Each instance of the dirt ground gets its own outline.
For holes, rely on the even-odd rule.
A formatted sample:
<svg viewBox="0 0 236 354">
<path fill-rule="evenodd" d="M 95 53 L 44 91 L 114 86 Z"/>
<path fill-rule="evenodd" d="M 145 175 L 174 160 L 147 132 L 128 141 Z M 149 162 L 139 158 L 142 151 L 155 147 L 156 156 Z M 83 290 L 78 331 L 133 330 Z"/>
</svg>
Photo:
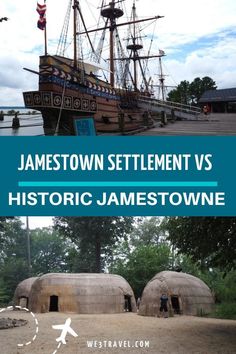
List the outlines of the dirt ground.
<svg viewBox="0 0 236 354">
<path fill-rule="evenodd" d="M 17 344 L 22 344 L 31 341 L 35 334 L 36 323 L 31 315 L 22 311 L 16 312 L 6 311 L 8 312 L 1 313 L 1 317 L 7 317 L 27 319 L 29 321 L 27 325 L 22 327 L 4 330 L 0 330 L 0 354 L 86 354 L 109 353 L 119 354 L 128 353 L 175 354 L 232 354 L 236 353 L 236 321 L 212 319 L 188 316 L 177 316 L 165 319 L 161 318 L 137 316 L 137 314 L 129 313 L 110 315 L 83 315 L 58 313 L 36 314 L 36 317 L 39 323 L 39 332 L 34 342 L 21 348 L 17 348 Z M 62 346 L 56 351 L 58 344 L 55 339 L 60 335 L 61 331 L 52 329 L 52 325 L 59 324 L 63 324 L 68 317 L 72 319 L 71 326 L 78 335 L 76 338 L 67 333 L 66 340 L 67 344 Z M 87 342 L 97 341 L 96 347 L 88 348 Z M 148 344 L 144 341 L 149 341 L 149 347 L 144 347 Z M 102 345 L 102 349 L 98 347 Z"/>
</svg>

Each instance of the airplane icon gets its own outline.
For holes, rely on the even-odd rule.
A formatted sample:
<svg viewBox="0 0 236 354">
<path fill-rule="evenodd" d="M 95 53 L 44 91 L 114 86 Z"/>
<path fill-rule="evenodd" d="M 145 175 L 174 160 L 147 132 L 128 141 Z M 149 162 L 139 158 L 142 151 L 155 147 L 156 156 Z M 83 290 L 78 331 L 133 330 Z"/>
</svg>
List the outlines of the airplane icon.
<svg viewBox="0 0 236 354">
<path fill-rule="evenodd" d="M 69 319 L 66 319 L 65 323 L 61 325 L 53 325 L 52 327 L 53 329 L 62 330 L 61 335 L 55 340 L 58 342 L 63 342 L 61 343 L 66 344 L 66 342 L 65 338 L 67 334 L 68 333 L 69 333 L 74 337 L 78 337 L 77 333 L 70 327 L 71 322 L 71 318 L 67 318 Z"/>
</svg>

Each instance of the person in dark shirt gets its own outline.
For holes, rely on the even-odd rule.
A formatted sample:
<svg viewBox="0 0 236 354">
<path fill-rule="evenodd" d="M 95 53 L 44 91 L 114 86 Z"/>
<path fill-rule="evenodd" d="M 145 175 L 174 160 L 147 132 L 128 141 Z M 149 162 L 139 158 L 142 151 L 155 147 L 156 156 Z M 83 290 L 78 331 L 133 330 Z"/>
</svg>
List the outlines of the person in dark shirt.
<svg viewBox="0 0 236 354">
<path fill-rule="evenodd" d="M 160 298 L 160 313 L 165 316 L 163 317 L 166 318 L 168 317 L 168 298 L 167 294 L 163 293 Z"/>
</svg>

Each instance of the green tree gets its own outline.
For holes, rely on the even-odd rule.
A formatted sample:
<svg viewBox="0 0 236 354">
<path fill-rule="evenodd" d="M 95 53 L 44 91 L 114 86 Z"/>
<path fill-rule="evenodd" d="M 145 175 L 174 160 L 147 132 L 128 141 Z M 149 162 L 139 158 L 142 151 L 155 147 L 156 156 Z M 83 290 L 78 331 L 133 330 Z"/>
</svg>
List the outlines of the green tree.
<svg viewBox="0 0 236 354">
<path fill-rule="evenodd" d="M 122 276 L 129 282 L 135 293 L 136 297 L 140 297 L 144 288 L 149 280 L 157 273 L 161 271 L 167 270 L 170 268 L 171 260 L 171 251 L 169 246 L 165 244 L 155 245 L 139 246 L 130 254 L 129 258 L 125 261 L 122 259 L 117 259 L 113 266 L 113 272 Z"/>
<path fill-rule="evenodd" d="M 44 228 L 40 229 L 30 230 L 31 246 L 31 263 L 32 269 L 31 271 L 33 275 L 44 274 L 50 272 L 59 272 L 68 270 L 67 263 L 68 252 L 71 247 L 74 247 L 68 242 L 66 242 L 58 232 L 50 228 Z"/>
<path fill-rule="evenodd" d="M 12 300 L 14 293 L 14 292 L 16 288 L 19 283 L 20 282 L 25 279 L 28 278 L 28 265 L 25 259 L 21 258 L 17 258 L 16 256 L 11 256 L 4 262 L 4 266 L 2 267 L 0 272 L 0 276 L 3 282 L 5 290 L 4 293 L 5 298 L 8 301 Z"/>
<path fill-rule="evenodd" d="M 4 281 L 1 277 L 0 279 L 0 308 L 1 306 L 3 307 L 7 304 L 9 297 L 8 299 L 7 291 Z"/>
<path fill-rule="evenodd" d="M 133 229 L 129 237 L 129 242 L 132 246 L 136 247 L 139 245 L 155 245 L 161 242 L 162 242 L 164 235 L 161 224 L 162 220 L 158 217 L 152 217 L 150 218 L 142 218 Z"/>
<path fill-rule="evenodd" d="M 173 263 L 172 269 L 175 271 L 179 271 L 201 278 L 202 272 L 201 268 L 198 262 L 194 262 L 192 258 L 190 256 L 183 254 L 177 254 L 173 255 Z"/>
<path fill-rule="evenodd" d="M 204 266 L 220 267 L 221 269 L 228 270 L 236 267 L 236 217 L 171 217 L 164 220 L 165 227 L 169 234 L 168 239 L 180 253 L 186 254 L 192 257 L 194 261 L 199 261 Z"/>
<path fill-rule="evenodd" d="M 22 229 L 22 224 L 19 218 L 12 219 L 8 218 L 1 225 L 1 239 L 0 262 L 0 278 L 1 278 L 4 290 L 4 297 L 9 301 L 13 298 L 14 291 L 18 283 L 29 276 L 29 272 L 27 261 L 27 248 L 26 233 L 24 229 Z"/>
<path fill-rule="evenodd" d="M 223 271 L 216 268 L 212 268 L 212 269 L 206 271 L 200 272 L 199 277 L 209 286 L 213 293 L 215 297 L 215 299 L 217 303 L 221 303 L 234 302 L 236 307 L 236 271 L 232 270 L 226 273 Z"/>
<path fill-rule="evenodd" d="M 198 103 L 199 100 L 205 91 L 209 90 L 213 90 L 217 88 L 215 81 L 211 78 L 207 76 L 200 79 L 199 77 L 194 79 L 189 88 L 192 98 L 195 103 Z"/>
<path fill-rule="evenodd" d="M 96 271 L 96 260 L 94 257 L 94 248 L 92 247 L 88 247 L 86 252 L 83 251 L 85 250 L 81 250 L 76 246 L 78 245 L 74 245 L 74 247 L 69 250 L 68 253 L 66 261 L 69 272 L 76 273 L 92 273 Z M 104 261 L 102 257 L 102 264 L 104 264 Z"/>
<path fill-rule="evenodd" d="M 119 240 L 126 238 L 128 233 L 132 230 L 133 218 L 127 217 L 54 217 L 55 228 L 65 237 L 69 238 L 72 242 L 76 244 L 79 257 L 83 260 L 83 271 L 94 272 L 100 272 L 104 269 L 106 261 L 111 257 L 112 246 Z"/>
<path fill-rule="evenodd" d="M 13 220 L 15 218 L 11 217 L 0 217 L 0 246 L 4 238 L 5 230 L 7 226 L 7 224 L 8 222 Z"/>
<path fill-rule="evenodd" d="M 213 90 L 217 88 L 215 81 L 211 78 L 207 76 L 202 78 L 202 79 L 198 77 L 194 79 L 190 84 L 190 82 L 185 80 L 180 82 L 180 83 L 175 89 L 170 91 L 168 95 L 167 100 L 184 104 L 197 104 L 199 100 L 203 93 L 207 90 Z"/>
<path fill-rule="evenodd" d="M 0 279 L 2 287 L 1 297 L 8 301 L 12 299 L 15 289 L 19 282 L 29 277 L 49 272 L 67 271 L 67 253 L 69 248 L 74 246 L 65 241 L 57 232 L 49 228 L 38 229 L 30 231 L 31 247 L 31 261 L 32 267 L 30 271 L 28 266 L 27 243 L 26 230 L 22 228 L 22 222 L 16 218 L 10 220 L 4 221 L 4 226 L 1 230 L 0 270 Z"/>
<path fill-rule="evenodd" d="M 22 229 L 22 225 L 21 221 L 17 218 L 6 221 L 2 227 L 1 236 L 1 251 L 0 249 L 1 261 L 3 262 L 13 256 L 17 258 L 22 258 L 27 259 L 26 239 L 26 235 L 25 230 Z"/>
<path fill-rule="evenodd" d="M 170 91 L 168 95 L 167 100 L 174 102 L 183 103 L 181 104 L 186 104 L 186 105 L 191 103 L 191 98 L 190 85 L 189 81 L 183 80 L 185 81 L 181 81 L 177 88 Z"/>
</svg>

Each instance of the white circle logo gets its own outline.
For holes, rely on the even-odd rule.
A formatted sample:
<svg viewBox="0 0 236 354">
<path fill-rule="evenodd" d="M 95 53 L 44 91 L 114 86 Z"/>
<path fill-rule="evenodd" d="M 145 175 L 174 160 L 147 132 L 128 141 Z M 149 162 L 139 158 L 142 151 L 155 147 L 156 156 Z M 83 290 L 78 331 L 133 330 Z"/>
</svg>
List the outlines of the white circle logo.
<svg viewBox="0 0 236 354">
<path fill-rule="evenodd" d="M 29 313 L 33 318 L 35 325 L 35 333 L 32 339 L 29 341 L 25 343 L 18 343 L 17 346 L 20 347 L 28 346 L 29 345 L 35 341 L 37 337 L 39 330 L 38 322 L 37 318 L 36 318 L 34 313 L 32 313 L 29 309 L 21 307 L 21 306 L 11 306 L 4 308 L 0 309 L 0 313 L 1 313 L 8 310 L 14 310 L 15 308 L 21 310 L 21 311 L 25 311 Z"/>
</svg>

